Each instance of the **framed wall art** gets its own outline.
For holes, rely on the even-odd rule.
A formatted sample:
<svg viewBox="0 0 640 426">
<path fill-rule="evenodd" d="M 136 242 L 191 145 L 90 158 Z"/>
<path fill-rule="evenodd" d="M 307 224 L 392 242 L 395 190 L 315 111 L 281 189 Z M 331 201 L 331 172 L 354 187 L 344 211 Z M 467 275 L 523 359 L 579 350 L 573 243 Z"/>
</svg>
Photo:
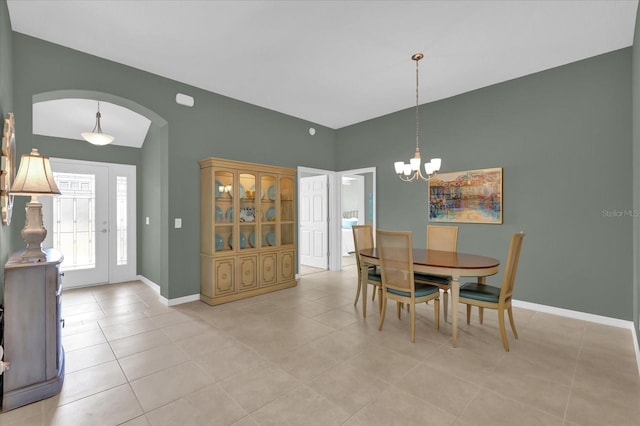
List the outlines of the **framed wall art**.
<svg viewBox="0 0 640 426">
<path fill-rule="evenodd" d="M 428 212 L 429 222 L 447 222 L 468 223 L 501 224 L 503 219 L 502 168 L 488 168 L 456 172 L 441 173 L 432 178 L 429 182 L 428 197 L 429 201 Z"/>
</svg>

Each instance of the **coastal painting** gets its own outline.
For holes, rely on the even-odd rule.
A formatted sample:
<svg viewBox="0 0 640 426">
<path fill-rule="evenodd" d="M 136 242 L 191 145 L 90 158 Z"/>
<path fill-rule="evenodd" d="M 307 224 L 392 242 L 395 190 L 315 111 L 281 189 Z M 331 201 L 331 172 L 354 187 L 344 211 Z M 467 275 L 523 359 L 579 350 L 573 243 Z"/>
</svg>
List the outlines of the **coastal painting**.
<svg viewBox="0 0 640 426">
<path fill-rule="evenodd" d="M 502 168 L 489 168 L 456 172 L 439 173 L 429 181 L 428 205 L 429 222 L 481 223 L 486 224 L 502 224 L 503 209 L 502 182 L 503 173 Z"/>
</svg>

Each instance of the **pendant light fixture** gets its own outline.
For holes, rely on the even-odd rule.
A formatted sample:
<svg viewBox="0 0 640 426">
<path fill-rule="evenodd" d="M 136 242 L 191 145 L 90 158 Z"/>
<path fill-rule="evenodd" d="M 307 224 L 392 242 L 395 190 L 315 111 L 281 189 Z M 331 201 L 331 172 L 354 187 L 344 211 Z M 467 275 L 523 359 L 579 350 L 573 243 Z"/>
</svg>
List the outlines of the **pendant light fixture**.
<svg viewBox="0 0 640 426">
<path fill-rule="evenodd" d="M 416 53 L 410 58 L 416 62 L 416 145 L 414 157 L 410 159 L 407 164 L 402 161 L 398 161 L 394 163 L 395 172 L 401 180 L 408 182 L 418 181 L 420 180 L 427 181 L 436 175 L 440 168 L 441 164 L 441 158 L 433 158 L 428 162 L 424 164 L 424 168 L 425 174 L 423 175 L 421 171 L 421 159 L 419 147 L 419 73 L 418 62 L 425 56 L 421 53 Z"/>
<path fill-rule="evenodd" d="M 98 110 L 96 114 L 96 124 L 91 132 L 84 132 L 80 135 L 87 141 L 92 144 L 100 146 L 110 144 L 115 138 L 114 136 L 104 133 L 101 128 L 101 120 L 100 105 L 98 101 Z"/>
</svg>

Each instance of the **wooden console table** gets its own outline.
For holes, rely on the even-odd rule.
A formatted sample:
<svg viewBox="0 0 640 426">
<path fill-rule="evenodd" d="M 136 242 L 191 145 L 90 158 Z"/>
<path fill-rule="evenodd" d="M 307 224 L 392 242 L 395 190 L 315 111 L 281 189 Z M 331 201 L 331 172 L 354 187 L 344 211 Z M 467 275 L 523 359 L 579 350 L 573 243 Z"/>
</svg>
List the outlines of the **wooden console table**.
<svg viewBox="0 0 640 426">
<path fill-rule="evenodd" d="M 64 378 L 64 352 L 61 341 L 61 303 L 62 284 L 59 268 L 63 258 L 61 253 L 52 249 L 46 249 L 46 260 L 42 262 L 20 263 L 21 253 L 17 253 L 11 256 L 5 267 L 4 298 L 4 361 L 10 362 L 10 369 L 4 372 L 3 385 L 2 410 L 6 411 L 53 396 L 61 391 Z"/>
</svg>

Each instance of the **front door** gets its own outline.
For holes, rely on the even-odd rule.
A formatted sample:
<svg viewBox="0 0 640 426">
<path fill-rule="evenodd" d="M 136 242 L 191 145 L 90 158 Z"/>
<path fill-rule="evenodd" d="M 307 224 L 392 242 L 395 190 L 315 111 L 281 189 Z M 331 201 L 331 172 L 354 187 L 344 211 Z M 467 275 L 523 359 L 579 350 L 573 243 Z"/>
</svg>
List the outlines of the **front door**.
<svg viewBox="0 0 640 426">
<path fill-rule="evenodd" d="M 64 284 L 66 288 L 73 287 L 123 281 L 135 278 L 135 167 L 102 163 L 85 162 L 51 158 L 51 165 L 55 180 L 61 192 L 59 197 L 41 197 L 43 204 L 43 219 L 48 233 L 43 245 L 57 249 L 65 256 L 60 270 L 64 273 Z"/>
<path fill-rule="evenodd" d="M 300 242 L 299 246 L 300 254 L 300 264 L 324 269 L 328 268 L 328 175 L 317 175 L 319 176 L 305 177 L 300 178 L 300 188 L 299 192 L 300 202 L 299 206 L 300 208 L 299 216 L 300 220 Z"/>
</svg>

